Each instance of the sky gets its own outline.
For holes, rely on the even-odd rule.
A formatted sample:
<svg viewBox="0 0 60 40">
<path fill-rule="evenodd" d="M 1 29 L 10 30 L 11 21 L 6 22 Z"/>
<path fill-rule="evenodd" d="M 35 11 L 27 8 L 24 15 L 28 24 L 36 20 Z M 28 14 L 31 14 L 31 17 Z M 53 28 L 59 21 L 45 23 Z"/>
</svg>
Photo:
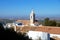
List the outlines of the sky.
<svg viewBox="0 0 60 40">
<path fill-rule="evenodd" d="M 29 16 L 33 8 L 35 15 L 36 13 L 36 17 L 60 17 L 60 0 L 0 0 L 0 17 L 4 18 L 9 17 L 7 18 L 11 17 L 15 18 L 14 17 L 18 18 L 16 17 L 21 18 L 29 18 Z"/>
</svg>

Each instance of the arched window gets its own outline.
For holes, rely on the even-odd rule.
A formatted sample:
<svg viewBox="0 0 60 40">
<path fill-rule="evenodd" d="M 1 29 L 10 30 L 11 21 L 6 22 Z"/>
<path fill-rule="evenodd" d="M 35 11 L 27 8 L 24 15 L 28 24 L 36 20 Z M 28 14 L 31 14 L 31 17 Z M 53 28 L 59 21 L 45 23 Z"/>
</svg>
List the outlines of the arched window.
<svg viewBox="0 0 60 40">
<path fill-rule="evenodd" d="M 32 16 L 31 17 L 32 19 Z"/>
</svg>

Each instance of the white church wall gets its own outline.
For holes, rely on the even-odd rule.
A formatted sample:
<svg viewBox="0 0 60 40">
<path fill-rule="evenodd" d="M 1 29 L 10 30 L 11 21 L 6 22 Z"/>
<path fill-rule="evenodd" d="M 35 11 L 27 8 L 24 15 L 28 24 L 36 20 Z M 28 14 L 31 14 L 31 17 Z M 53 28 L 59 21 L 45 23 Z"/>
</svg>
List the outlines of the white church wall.
<svg viewBox="0 0 60 40">
<path fill-rule="evenodd" d="M 50 37 L 54 38 L 52 37 L 56 37 L 60 38 L 60 34 L 50 34 Z"/>
<path fill-rule="evenodd" d="M 8 28 L 12 27 L 12 23 L 7 23 L 6 26 L 6 28 Z"/>
<path fill-rule="evenodd" d="M 30 37 L 28 38 L 32 38 L 34 40 L 39 40 L 40 37 L 41 39 L 42 40 L 50 40 L 50 36 L 47 34 L 49 33 L 37 31 L 30 31 L 26 34 Z"/>
<path fill-rule="evenodd" d="M 35 28 L 35 25 L 34 24 L 30 24 L 30 26 L 34 26 Z"/>
</svg>

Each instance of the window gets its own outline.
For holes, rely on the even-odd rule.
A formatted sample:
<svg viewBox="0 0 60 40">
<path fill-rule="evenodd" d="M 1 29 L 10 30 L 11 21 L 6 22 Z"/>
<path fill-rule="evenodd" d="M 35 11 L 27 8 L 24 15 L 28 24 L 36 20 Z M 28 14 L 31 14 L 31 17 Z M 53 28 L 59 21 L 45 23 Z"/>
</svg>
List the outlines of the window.
<svg viewBox="0 0 60 40">
<path fill-rule="evenodd" d="M 32 19 L 32 16 L 31 17 Z"/>
</svg>

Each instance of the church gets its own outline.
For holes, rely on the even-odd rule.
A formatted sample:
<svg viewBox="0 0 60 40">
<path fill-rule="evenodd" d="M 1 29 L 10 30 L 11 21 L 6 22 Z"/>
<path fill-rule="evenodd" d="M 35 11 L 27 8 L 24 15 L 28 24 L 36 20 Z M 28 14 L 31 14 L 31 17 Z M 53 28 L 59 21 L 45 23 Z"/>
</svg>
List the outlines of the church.
<svg viewBox="0 0 60 40">
<path fill-rule="evenodd" d="M 8 26 L 6 26 L 10 28 L 10 27 L 13 27 L 15 32 L 16 31 L 18 33 L 19 32 L 25 33 L 28 32 L 27 34 L 29 35 L 29 37 L 31 37 L 34 39 L 38 36 L 38 37 L 42 37 L 42 38 L 44 37 L 45 38 L 48 40 L 48 36 L 49 38 L 51 37 L 51 38 L 57 37 L 55 39 L 57 38 L 58 39 L 59 38 L 59 40 L 60 40 L 60 31 L 59 30 L 60 30 L 60 27 L 53 27 L 53 26 L 43 26 L 43 25 L 39 25 L 39 23 L 38 20 L 36 20 L 36 18 L 35 18 L 35 13 L 34 13 L 34 10 L 31 11 L 31 13 L 30 13 L 30 20 L 17 20 L 16 23 L 13 23 L 12 24 L 10 23 L 10 24 L 7 24 Z M 34 36 L 31 35 L 33 34 Z M 33 33 L 31 34 L 31 33 Z M 43 34 L 41 35 L 41 34 Z M 48 35 L 48 34 L 50 34 Z M 54 30 L 54 31 L 53 31 Z M 37 33 L 37 34 L 36 34 Z M 44 36 L 45 35 L 45 36 Z M 49 36 L 50 35 L 50 36 Z"/>
<path fill-rule="evenodd" d="M 18 20 L 15 22 L 19 22 L 23 24 L 23 25 L 32 26 L 38 26 L 39 24 L 38 20 L 35 19 L 35 14 L 33 9 L 30 14 L 30 20 Z"/>
<path fill-rule="evenodd" d="M 24 26 L 23 27 L 16 27 L 15 30 L 19 32 L 20 31 L 24 33 L 24 32 L 28 32 L 28 35 L 31 37 L 35 39 L 35 37 L 39 36 L 40 37 L 39 35 L 41 34 L 42 31 L 42 34 L 46 35 L 44 38 L 46 37 L 47 39 L 48 40 L 48 37 L 51 37 L 52 38 L 56 37 L 55 39 L 59 39 L 60 40 L 60 31 L 59 30 L 60 30 L 60 27 L 53 27 L 53 26 L 51 27 L 51 26 L 43 26 L 43 25 L 39 25 L 39 23 L 38 20 L 36 21 L 34 10 L 31 11 L 31 13 L 30 13 L 30 20 L 17 20 L 16 22 L 21 22 Z M 48 33 L 51 35 L 49 36 Z M 32 34 L 35 36 L 32 36 Z M 31 34 L 31 33 L 33 33 Z M 54 30 L 54 31 L 53 30 Z M 37 34 L 36 34 L 37 33 Z M 35 34 L 36 34 L 36 35 Z M 39 34 L 39 35 L 38 35 Z M 42 37 L 42 36 L 41 37 Z"/>
</svg>

